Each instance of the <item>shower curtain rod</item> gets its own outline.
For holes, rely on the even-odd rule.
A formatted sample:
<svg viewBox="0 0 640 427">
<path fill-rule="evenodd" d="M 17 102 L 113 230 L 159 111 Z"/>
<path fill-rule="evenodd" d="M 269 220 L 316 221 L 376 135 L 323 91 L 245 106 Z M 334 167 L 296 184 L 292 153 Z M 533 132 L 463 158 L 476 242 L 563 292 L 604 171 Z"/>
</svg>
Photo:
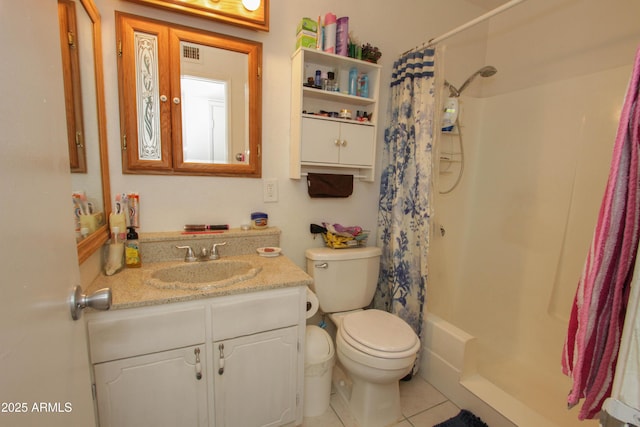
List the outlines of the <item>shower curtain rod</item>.
<svg viewBox="0 0 640 427">
<path fill-rule="evenodd" d="M 484 21 L 513 7 L 527 0 L 511 0 L 500 6 L 495 8 L 488 12 L 453 29 L 437 37 L 431 39 L 427 42 L 423 43 L 421 47 L 430 47 L 444 40 Z M 403 53 L 401 57 L 412 51 L 421 48 L 418 46 Z"/>
</svg>

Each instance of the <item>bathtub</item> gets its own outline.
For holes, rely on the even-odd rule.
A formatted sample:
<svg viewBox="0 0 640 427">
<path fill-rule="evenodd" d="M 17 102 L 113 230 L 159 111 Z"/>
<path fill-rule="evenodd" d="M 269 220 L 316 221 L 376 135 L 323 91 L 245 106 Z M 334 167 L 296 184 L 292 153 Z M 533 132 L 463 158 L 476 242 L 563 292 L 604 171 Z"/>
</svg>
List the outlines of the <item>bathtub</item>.
<svg viewBox="0 0 640 427">
<path fill-rule="evenodd" d="M 575 426 L 588 427 L 597 426 L 598 422 L 594 420 L 579 422 L 577 418 L 577 408 L 569 412 L 563 405 L 568 380 L 559 376 L 558 380 L 567 384 L 551 384 L 555 381 L 541 374 L 535 366 L 519 366 L 506 362 L 499 368 L 483 368 L 483 364 L 478 363 L 478 339 L 434 314 L 427 314 L 424 326 L 423 346 L 419 374 L 459 407 L 470 410 L 480 417 L 491 427 L 564 427 Z"/>
</svg>

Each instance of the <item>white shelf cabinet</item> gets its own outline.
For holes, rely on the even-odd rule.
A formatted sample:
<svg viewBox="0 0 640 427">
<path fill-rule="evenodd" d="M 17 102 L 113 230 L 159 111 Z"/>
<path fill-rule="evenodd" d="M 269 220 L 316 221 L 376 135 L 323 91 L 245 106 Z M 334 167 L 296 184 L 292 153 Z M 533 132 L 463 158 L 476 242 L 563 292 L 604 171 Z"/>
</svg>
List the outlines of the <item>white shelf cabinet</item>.
<svg viewBox="0 0 640 427">
<path fill-rule="evenodd" d="M 290 178 L 299 180 L 305 172 L 318 171 L 322 172 L 349 173 L 362 177 L 366 181 L 373 181 L 378 117 L 378 102 L 380 78 L 380 65 L 307 48 L 301 48 L 295 52 L 292 58 L 292 89 L 290 167 Z M 331 71 L 335 73 L 339 91 L 330 91 L 304 86 L 309 77 L 314 77 L 317 69 L 324 73 Z M 344 92 L 348 89 L 349 71 L 355 67 L 359 75 L 366 74 L 369 81 L 368 97 L 352 96 Z M 352 119 L 342 119 L 317 115 L 322 111 L 339 113 L 343 108 L 351 111 Z M 355 119 L 358 110 L 365 112 L 373 118 L 368 122 L 359 122 Z"/>
<path fill-rule="evenodd" d="M 291 426 L 301 424 L 303 415 L 302 400 L 304 373 L 304 345 L 306 302 L 306 288 L 294 287 L 185 302 L 104 312 L 87 313 L 90 358 L 93 367 L 99 427 L 152 426 L 156 427 L 191 426 L 197 427 L 252 426 Z"/>
</svg>

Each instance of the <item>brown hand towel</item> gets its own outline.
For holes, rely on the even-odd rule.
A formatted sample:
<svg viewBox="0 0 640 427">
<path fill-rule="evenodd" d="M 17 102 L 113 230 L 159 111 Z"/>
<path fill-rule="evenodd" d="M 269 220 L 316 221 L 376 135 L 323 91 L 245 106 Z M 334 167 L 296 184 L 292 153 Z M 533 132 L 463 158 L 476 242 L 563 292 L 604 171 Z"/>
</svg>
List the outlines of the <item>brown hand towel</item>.
<svg viewBox="0 0 640 427">
<path fill-rule="evenodd" d="M 353 191 L 353 175 L 327 174 L 309 173 L 307 176 L 308 192 L 310 197 L 315 198 L 328 198 L 332 197 L 341 198 L 349 197 Z"/>
</svg>

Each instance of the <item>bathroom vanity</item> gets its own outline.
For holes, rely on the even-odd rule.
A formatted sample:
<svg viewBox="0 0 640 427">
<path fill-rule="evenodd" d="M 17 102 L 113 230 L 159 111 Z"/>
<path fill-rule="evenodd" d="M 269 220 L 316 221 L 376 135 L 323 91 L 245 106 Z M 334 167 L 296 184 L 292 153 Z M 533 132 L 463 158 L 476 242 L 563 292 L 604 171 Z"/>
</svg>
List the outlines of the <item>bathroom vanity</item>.
<svg viewBox="0 0 640 427">
<path fill-rule="evenodd" d="M 304 375 L 304 338 L 306 319 L 306 287 L 312 279 L 285 256 L 261 257 L 253 249 L 253 254 L 222 256 L 222 261 L 247 262 L 260 271 L 254 276 L 235 283 L 202 289 L 161 288 L 148 285 L 149 269 L 169 268 L 186 264 L 182 260 L 147 263 L 140 269 L 127 269 L 111 277 L 100 276 L 89 290 L 110 286 L 113 294 L 113 308 L 107 312 L 89 311 L 86 317 L 97 411 L 100 426 L 256 426 L 298 425 L 302 422 L 302 398 Z M 232 239 L 231 233 L 218 239 Z"/>
</svg>

